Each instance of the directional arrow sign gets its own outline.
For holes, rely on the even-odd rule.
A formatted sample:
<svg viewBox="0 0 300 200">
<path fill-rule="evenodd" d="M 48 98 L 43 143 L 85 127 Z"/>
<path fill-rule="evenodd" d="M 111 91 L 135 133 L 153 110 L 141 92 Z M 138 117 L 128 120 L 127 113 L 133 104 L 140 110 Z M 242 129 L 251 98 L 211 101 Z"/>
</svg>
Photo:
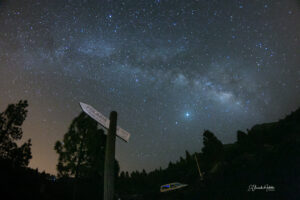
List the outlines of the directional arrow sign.
<svg viewBox="0 0 300 200">
<path fill-rule="evenodd" d="M 84 103 L 80 102 L 80 105 L 83 111 L 92 118 L 99 123 L 108 130 L 109 126 L 110 120 L 107 118 L 102 114 L 96 110 L 96 109 L 89 105 Z M 118 137 L 126 142 L 128 142 L 130 137 L 130 133 L 129 133 L 123 129 L 121 127 L 117 126 L 117 130 L 116 133 Z"/>
</svg>

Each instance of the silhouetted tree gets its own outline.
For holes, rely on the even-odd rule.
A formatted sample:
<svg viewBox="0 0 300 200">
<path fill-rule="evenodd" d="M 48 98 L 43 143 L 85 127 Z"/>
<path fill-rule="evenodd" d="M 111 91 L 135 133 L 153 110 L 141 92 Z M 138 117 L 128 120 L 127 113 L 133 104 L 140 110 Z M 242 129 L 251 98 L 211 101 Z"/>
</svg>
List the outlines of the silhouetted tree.
<svg viewBox="0 0 300 200">
<path fill-rule="evenodd" d="M 191 159 L 191 155 L 190 154 L 186 149 L 185 153 L 187 162 L 188 161 Z"/>
<path fill-rule="evenodd" d="M 92 119 L 84 113 L 82 113 L 73 120 L 70 126 L 68 132 L 64 136 L 63 142 L 57 141 L 54 148 L 59 155 L 59 161 L 57 165 L 58 175 L 60 177 L 66 176 L 89 177 L 97 174 L 103 177 L 104 167 L 105 153 L 105 149 L 106 137 L 103 130 L 98 128 L 97 122 Z M 117 162 L 116 169 L 116 175 L 119 170 L 119 166 Z"/>
<path fill-rule="evenodd" d="M 216 162 L 222 158 L 224 149 L 223 148 L 223 144 L 215 137 L 213 133 L 207 130 L 203 133 L 203 141 L 204 147 L 202 148 L 203 156 L 204 159 L 206 163 L 206 170 L 207 170 L 212 167 Z"/>
<path fill-rule="evenodd" d="M 76 199 L 82 198 L 87 194 L 94 196 L 98 198 L 101 196 L 104 172 L 105 151 L 106 137 L 103 130 L 99 128 L 97 122 L 82 112 L 79 116 L 74 119 L 71 124 L 68 131 L 64 136 L 63 141 L 57 141 L 54 148 L 59 155 L 58 163 L 57 165 L 58 177 L 75 177 L 74 193 L 73 197 L 77 196 Z M 118 177 L 119 167 L 118 162 L 115 160 L 115 177 Z M 77 185 L 80 185 L 80 191 L 76 192 L 77 188 L 79 189 Z"/>
<path fill-rule="evenodd" d="M 247 134 L 239 130 L 237 132 L 237 140 L 238 142 L 242 142 L 247 138 Z"/>
<path fill-rule="evenodd" d="M 19 166 L 23 167 L 28 165 L 29 161 L 32 157 L 31 152 L 31 141 L 30 139 L 18 148 L 18 146 L 15 141 L 22 139 L 23 132 L 21 127 L 27 115 L 27 110 L 28 104 L 26 100 L 22 100 L 15 104 L 10 104 L 4 112 L 0 113 L 0 158 L 4 160 L 10 160 L 15 166 Z"/>
</svg>

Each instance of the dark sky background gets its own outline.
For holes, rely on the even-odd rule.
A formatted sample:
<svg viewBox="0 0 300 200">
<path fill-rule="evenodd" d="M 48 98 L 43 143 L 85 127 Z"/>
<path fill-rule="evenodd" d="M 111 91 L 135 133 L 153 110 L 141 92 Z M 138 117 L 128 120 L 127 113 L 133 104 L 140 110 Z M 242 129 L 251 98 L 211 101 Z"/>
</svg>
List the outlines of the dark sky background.
<svg viewBox="0 0 300 200">
<path fill-rule="evenodd" d="M 0 110 L 3 111 L 9 103 L 16 103 L 21 99 L 27 99 L 29 103 L 29 113 L 23 127 L 25 139 L 32 138 L 32 148 L 33 158 L 30 163 L 30 167 L 56 174 L 57 156 L 53 148 L 55 141 L 61 140 L 71 122 L 81 111 L 79 101 L 88 103 L 107 116 L 113 109 L 118 112 L 120 126 L 132 134 L 128 144 L 118 140 L 116 154 L 121 166 L 121 170 L 152 170 L 161 166 L 166 167 L 169 161 L 176 161 L 187 150 L 191 152 L 201 152 L 203 130 L 209 129 L 224 143 L 236 141 L 236 130 L 245 130 L 256 124 L 275 121 L 283 117 L 300 106 L 300 2 L 295 0 L 152 0 L 113 1 L 95 0 L 0 0 Z"/>
</svg>

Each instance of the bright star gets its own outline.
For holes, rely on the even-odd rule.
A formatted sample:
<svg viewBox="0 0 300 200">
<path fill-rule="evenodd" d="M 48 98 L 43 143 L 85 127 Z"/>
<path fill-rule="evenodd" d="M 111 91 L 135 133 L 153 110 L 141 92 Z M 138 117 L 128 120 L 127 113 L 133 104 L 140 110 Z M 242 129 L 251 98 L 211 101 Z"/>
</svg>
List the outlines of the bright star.
<svg viewBox="0 0 300 200">
<path fill-rule="evenodd" d="M 190 115 L 189 111 L 188 113 L 187 111 L 185 114 L 186 117 L 189 117 Z"/>
</svg>

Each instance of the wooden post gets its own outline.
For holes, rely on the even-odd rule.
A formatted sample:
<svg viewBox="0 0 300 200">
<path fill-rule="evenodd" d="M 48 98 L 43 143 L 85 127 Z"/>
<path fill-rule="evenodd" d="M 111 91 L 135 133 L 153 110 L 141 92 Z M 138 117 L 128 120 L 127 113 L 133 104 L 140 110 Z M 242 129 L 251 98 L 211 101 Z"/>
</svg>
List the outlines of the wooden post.
<svg viewBox="0 0 300 200">
<path fill-rule="evenodd" d="M 114 198 L 114 176 L 115 170 L 114 166 L 115 158 L 115 142 L 116 138 L 117 118 L 117 112 L 113 110 L 110 114 L 110 121 L 109 128 L 106 141 L 105 160 L 104 173 L 104 200 L 113 200 Z"/>
<path fill-rule="evenodd" d="M 198 162 L 198 160 L 195 152 L 195 158 L 197 165 L 200 178 L 200 180 L 203 180 L 203 176 L 200 169 Z"/>
</svg>

